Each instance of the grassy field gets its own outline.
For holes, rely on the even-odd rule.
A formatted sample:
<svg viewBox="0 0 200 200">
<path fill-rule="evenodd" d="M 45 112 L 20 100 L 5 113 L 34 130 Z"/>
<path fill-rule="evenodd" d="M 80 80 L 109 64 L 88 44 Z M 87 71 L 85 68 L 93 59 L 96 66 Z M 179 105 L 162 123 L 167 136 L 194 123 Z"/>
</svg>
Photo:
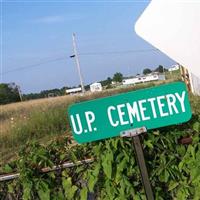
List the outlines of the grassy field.
<svg viewBox="0 0 200 200">
<path fill-rule="evenodd" d="M 15 152 L 17 152 L 20 146 L 21 146 L 28 141 L 36 139 L 42 142 L 48 141 L 55 136 L 63 134 L 67 131 L 65 111 L 67 104 L 71 102 L 72 97 L 57 97 L 59 98 L 35 100 L 19 103 L 15 103 L 3 106 L 1 106 L 1 112 L 0 116 L 1 122 L 0 145 L 0 152 L 1 162 L 4 162 L 13 157 L 15 157 Z"/>
<path fill-rule="evenodd" d="M 69 95 L 60 97 L 54 97 L 50 98 L 42 99 L 10 104 L 1 106 L 0 121 L 1 121 L 0 134 L 0 165 L 15 158 L 20 147 L 29 141 L 37 140 L 44 144 L 48 143 L 56 138 L 65 137 L 71 135 L 67 117 L 67 108 L 70 104 L 86 100 L 93 99 L 123 92 L 149 87 L 168 82 L 173 81 L 171 79 L 167 81 L 160 81 L 140 84 L 135 86 L 124 87 L 113 89 L 106 90 L 99 93 L 88 93 L 83 96 L 78 95 L 74 96 Z M 193 100 L 196 102 L 196 99 Z"/>
</svg>

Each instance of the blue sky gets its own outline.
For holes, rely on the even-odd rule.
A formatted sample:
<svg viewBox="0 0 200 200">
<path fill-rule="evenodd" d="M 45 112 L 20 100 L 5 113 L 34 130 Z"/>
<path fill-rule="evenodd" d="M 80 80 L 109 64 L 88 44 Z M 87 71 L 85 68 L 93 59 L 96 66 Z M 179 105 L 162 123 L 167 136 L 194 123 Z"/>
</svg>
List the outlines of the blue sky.
<svg viewBox="0 0 200 200">
<path fill-rule="evenodd" d="M 72 32 L 76 33 L 78 49 L 80 56 L 80 62 L 85 85 L 86 84 L 112 77 L 115 72 L 120 72 L 127 76 L 141 73 L 144 68 L 148 67 L 153 69 L 161 64 L 167 67 L 176 63 L 160 52 L 154 51 L 132 53 L 112 54 L 106 54 L 108 52 L 112 52 L 154 48 L 138 36 L 136 34 L 134 30 L 134 25 L 136 21 L 148 4 L 148 1 L 108 2 L 103 2 L 99 1 L 95 2 L 84 1 L 74 2 L 67 1 L 63 2 L 27 1 L 7 1 L 2 4 L 2 30 L 3 42 L 2 51 L 2 62 L 3 66 L 2 82 L 14 82 L 19 84 L 23 93 L 37 92 L 47 89 L 60 88 L 64 86 L 74 86 L 79 85 L 79 79 L 74 59 L 69 59 L 69 56 L 73 54 L 72 41 Z M 47 63 L 30 68 L 29 66 L 55 59 L 59 60 Z M 97 53 L 100 52 L 106 53 L 104 54 L 94 55 L 84 55 L 88 53 Z M 11 71 L 22 67 L 28 67 L 28 69 Z M 67 58 L 61 60 L 62 56 Z"/>
</svg>

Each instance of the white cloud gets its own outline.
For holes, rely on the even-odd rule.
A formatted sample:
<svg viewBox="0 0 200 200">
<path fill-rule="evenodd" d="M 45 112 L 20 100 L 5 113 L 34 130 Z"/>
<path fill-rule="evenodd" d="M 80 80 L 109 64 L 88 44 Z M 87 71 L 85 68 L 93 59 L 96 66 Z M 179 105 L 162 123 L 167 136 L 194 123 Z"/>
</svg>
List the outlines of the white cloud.
<svg viewBox="0 0 200 200">
<path fill-rule="evenodd" d="M 33 20 L 31 20 L 35 23 L 51 24 L 56 23 L 61 23 L 63 22 L 77 20 L 82 19 L 82 16 L 76 15 L 71 15 L 67 16 L 61 15 L 55 15 L 51 16 L 45 16 L 38 18 L 37 18 Z"/>
</svg>

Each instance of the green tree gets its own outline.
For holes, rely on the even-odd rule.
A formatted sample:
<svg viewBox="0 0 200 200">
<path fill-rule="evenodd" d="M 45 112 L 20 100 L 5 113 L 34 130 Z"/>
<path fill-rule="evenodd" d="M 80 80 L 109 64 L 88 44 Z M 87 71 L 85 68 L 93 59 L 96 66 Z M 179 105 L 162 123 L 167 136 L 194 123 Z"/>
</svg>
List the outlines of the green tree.
<svg viewBox="0 0 200 200">
<path fill-rule="evenodd" d="M 106 81 L 107 81 L 107 85 L 110 85 L 112 82 L 112 80 L 109 76 Z"/>
<path fill-rule="evenodd" d="M 153 71 L 157 72 L 162 73 L 168 70 L 165 68 L 163 67 L 165 66 L 160 65 Z"/>
<path fill-rule="evenodd" d="M 13 83 L 8 84 L 6 83 L 1 83 L 0 86 L 0 104 L 5 104 L 9 103 L 16 102 L 20 101 L 20 98 L 17 86 Z"/>
<path fill-rule="evenodd" d="M 100 82 L 102 85 L 103 86 L 107 86 L 111 84 L 112 83 L 112 79 L 109 77 L 105 80 L 100 81 Z"/>
<path fill-rule="evenodd" d="M 70 87 L 65 86 L 61 88 L 60 91 L 60 95 L 65 95 L 66 94 L 66 90 L 71 88 L 68 88 Z"/>
<path fill-rule="evenodd" d="M 152 73 L 152 70 L 148 68 L 145 68 L 143 71 L 143 73 L 144 75 Z"/>
<path fill-rule="evenodd" d="M 115 73 L 113 77 L 113 81 L 118 82 L 122 82 L 123 78 L 123 74 L 119 72 L 118 72 L 116 73 Z"/>
</svg>

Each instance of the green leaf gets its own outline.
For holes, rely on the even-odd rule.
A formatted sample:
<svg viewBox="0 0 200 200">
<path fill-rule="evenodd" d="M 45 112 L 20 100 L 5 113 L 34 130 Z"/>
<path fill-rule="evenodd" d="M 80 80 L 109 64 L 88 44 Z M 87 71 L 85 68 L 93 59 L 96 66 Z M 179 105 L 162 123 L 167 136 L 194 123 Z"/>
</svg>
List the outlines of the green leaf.
<svg viewBox="0 0 200 200">
<path fill-rule="evenodd" d="M 63 160 L 66 156 L 66 152 L 65 154 L 61 154 L 60 156 L 60 160 Z"/>
<path fill-rule="evenodd" d="M 195 186 L 194 195 L 194 199 L 192 200 L 199 200 L 200 194 L 200 182 L 196 188 Z"/>
<path fill-rule="evenodd" d="M 161 182 L 165 182 L 165 170 L 160 173 L 162 174 L 159 174 L 159 181 Z"/>
<path fill-rule="evenodd" d="M 144 143 L 148 148 L 153 149 L 153 145 L 151 140 L 146 140 L 148 141 L 144 141 Z"/>
<path fill-rule="evenodd" d="M 168 191 L 170 191 L 177 187 L 179 184 L 178 182 L 170 182 L 169 186 Z"/>
<path fill-rule="evenodd" d="M 97 180 L 98 179 L 93 176 L 93 175 L 89 175 L 88 186 L 90 192 L 93 192 L 94 186 Z"/>
<path fill-rule="evenodd" d="M 176 147 L 176 149 L 178 153 L 179 154 L 181 155 L 179 156 L 184 156 L 186 151 L 185 146 L 184 145 L 180 145 Z"/>
<path fill-rule="evenodd" d="M 39 185 L 37 189 L 38 197 L 39 195 L 40 200 L 50 200 L 50 192 L 48 184 L 43 181 L 42 181 L 38 183 L 40 184 Z"/>
<path fill-rule="evenodd" d="M 8 191 L 9 193 L 13 193 L 14 192 L 14 188 L 12 184 L 9 184 L 8 187 Z"/>
<path fill-rule="evenodd" d="M 117 188 L 113 187 L 113 184 L 108 178 L 105 183 L 106 194 L 106 198 L 103 199 L 105 199 L 114 200 L 115 198 L 115 193 L 118 193 L 116 192 Z"/>
<path fill-rule="evenodd" d="M 11 165 L 7 164 L 3 167 L 3 171 L 6 173 L 10 173 L 14 170 L 9 166 Z"/>
<path fill-rule="evenodd" d="M 193 166 L 193 168 L 192 168 L 190 173 L 191 175 L 192 182 L 195 182 L 197 178 L 198 179 L 200 176 L 200 166 L 196 165 L 197 166 Z"/>
<path fill-rule="evenodd" d="M 194 131 L 199 132 L 200 130 L 200 123 L 199 122 L 195 122 L 193 125 L 193 130 L 196 130 Z"/>
<path fill-rule="evenodd" d="M 109 179 L 111 179 L 112 173 L 112 168 L 113 154 L 110 150 L 106 155 L 104 155 L 102 159 L 104 160 L 102 162 L 103 170 L 105 174 L 108 178 Z"/>
<path fill-rule="evenodd" d="M 189 145 L 189 148 L 193 159 L 195 159 L 195 148 L 191 145 Z"/>
<path fill-rule="evenodd" d="M 110 162 L 104 162 L 102 163 L 104 172 L 108 179 L 111 179 L 112 171 L 112 166 Z"/>
<path fill-rule="evenodd" d="M 68 189 L 71 188 L 72 184 L 71 179 L 71 177 L 66 178 L 68 179 L 64 178 L 62 178 L 62 182 L 63 188 L 64 190 L 68 188 Z"/>
<path fill-rule="evenodd" d="M 87 200 L 87 188 L 85 187 L 81 190 L 80 195 L 80 199 L 83 200 Z"/>
<path fill-rule="evenodd" d="M 77 191 L 78 188 L 76 187 L 78 186 L 72 185 L 71 177 L 66 178 L 68 179 L 64 178 L 62 178 L 62 182 L 63 188 L 65 192 L 65 197 L 69 200 L 73 199 L 76 191 Z"/>
<path fill-rule="evenodd" d="M 127 162 L 126 158 L 125 158 L 118 164 L 117 169 L 118 170 L 121 172 L 123 171 L 126 166 Z"/>
<path fill-rule="evenodd" d="M 167 183 L 169 178 L 169 173 L 165 168 L 165 183 Z"/>
<path fill-rule="evenodd" d="M 23 198 L 22 196 L 23 200 L 30 200 L 31 198 L 31 196 L 32 184 L 28 182 L 24 182 L 23 185 Z"/>
<path fill-rule="evenodd" d="M 200 138 L 199 134 L 195 134 L 195 136 L 194 134 L 192 138 L 193 144 L 198 144 L 200 142 Z"/>
<path fill-rule="evenodd" d="M 49 177 L 51 177 L 53 179 L 57 178 L 56 177 L 54 172 L 50 172 L 49 174 L 48 172 Z"/>
<path fill-rule="evenodd" d="M 67 194 L 67 199 L 72 200 L 70 199 L 74 199 L 74 196 L 78 188 L 77 186 L 73 185 L 69 190 Z"/>
<path fill-rule="evenodd" d="M 56 192 L 53 191 L 51 194 L 51 200 L 65 200 L 65 198 L 61 188 Z"/>
</svg>

